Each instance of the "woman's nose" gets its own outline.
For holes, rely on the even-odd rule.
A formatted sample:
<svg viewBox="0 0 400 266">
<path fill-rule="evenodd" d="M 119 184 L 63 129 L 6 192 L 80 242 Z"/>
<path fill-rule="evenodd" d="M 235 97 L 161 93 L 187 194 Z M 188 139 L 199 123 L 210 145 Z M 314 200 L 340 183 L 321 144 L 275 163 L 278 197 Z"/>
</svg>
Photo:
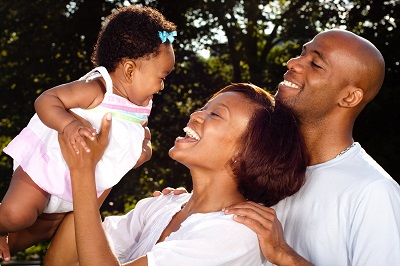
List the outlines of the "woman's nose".
<svg viewBox="0 0 400 266">
<path fill-rule="evenodd" d="M 200 110 L 193 112 L 190 116 L 190 122 L 200 122 L 204 121 L 204 112 Z"/>
</svg>

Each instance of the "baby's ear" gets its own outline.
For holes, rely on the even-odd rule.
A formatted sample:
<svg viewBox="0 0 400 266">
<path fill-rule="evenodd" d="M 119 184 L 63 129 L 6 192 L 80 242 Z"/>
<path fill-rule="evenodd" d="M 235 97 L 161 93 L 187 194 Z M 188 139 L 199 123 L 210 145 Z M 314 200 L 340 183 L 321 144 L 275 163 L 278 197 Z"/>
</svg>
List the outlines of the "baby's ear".
<svg viewBox="0 0 400 266">
<path fill-rule="evenodd" d="M 137 67 L 135 63 L 131 60 L 125 60 L 123 63 L 124 76 L 126 80 L 126 81 L 130 82 L 132 80 L 134 73 L 136 67 Z"/>
<path fill-rule="evenodd" d="M 339 103 L 339 106 L 347 108 L 355 107 L 356 106 L 362 101 L 364 94 L 363 90 L 361 88 L 354 86 L 351 85 L 347 87 L 346 96 L 341 99 Z"/>
</svg>

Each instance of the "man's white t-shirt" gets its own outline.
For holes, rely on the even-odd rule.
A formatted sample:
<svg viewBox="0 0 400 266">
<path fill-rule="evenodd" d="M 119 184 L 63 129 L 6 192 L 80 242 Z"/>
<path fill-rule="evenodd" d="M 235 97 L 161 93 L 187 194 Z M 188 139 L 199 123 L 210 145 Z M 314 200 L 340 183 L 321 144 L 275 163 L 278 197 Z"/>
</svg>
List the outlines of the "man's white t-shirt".
<svg viewBox="0 0 400 266">
<path fill-rule="evenodd" d="M 226 215 L 222 212 L 200 213 L 189 216 L 181 225 L 179 230 L 170 234 L 163 242 L 157 243 L 162 233 L 173 217 L 190 198 L 192 194 L 186 193 L 176 196 L 171 194 L 163 196 L 148 198 L 139 201 L 135 209 L 122 216 L 111 216 L 106 218 L 103 223 L 110 244 L 121 263 L 127 262 L 147 254 L 148 265 L 194 265 L 202 266 L 221 265 L 254 266 L 263 264 L 264 259 L 260 250 L 257 235 L 249 228 L 234 221 L 231 215 Z"/>
<path fill-rule="evenodd" d="M 276 211 L 284 229 L 285 240 L 295 251 L 315 265 L 336 265 L 340 266 L 351 265 L 400 265 L 400 187 L 361 147 L 357 142 L 351 149 L 342 155 L 325 163 L 312 166 L 307 168 L 305 185 L 294 195 L 283 200 L 273 207 Z"/>
</svg>

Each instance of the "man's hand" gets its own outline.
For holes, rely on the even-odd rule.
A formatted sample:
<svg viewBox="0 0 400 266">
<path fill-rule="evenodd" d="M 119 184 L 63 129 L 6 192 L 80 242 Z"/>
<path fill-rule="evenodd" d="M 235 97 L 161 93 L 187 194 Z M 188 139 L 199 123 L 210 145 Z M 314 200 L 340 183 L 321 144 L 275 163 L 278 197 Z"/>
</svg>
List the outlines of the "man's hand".
<svg viewBox="0 0 400 266">
<path fill-rule="evenodd" d="M 247 201 L 228 207 L 224 209 L 225 214 L 235 214 L 234 220 L 247 226 L 257 234 L 261 250 L 265 258 L 270 262 L 277 265 L 312 265 L 299 255 L 286 243 L 284 239 L 282 226 L 276 215 L 275 210 L 253 202 Z"/>
<path fill-rule="evenodd" d="M 166 187 L 168 188 L 164 188 L 161 192 L 159 191 L 157 191 L 153 192 L 153 196 L 159 196 L 163 194 L 166 195 L 172 192 L 175 195 L 183 194 L 184 193 L 188 193 L 188 191 L 183 187 L 179 187 L 175 189 L 170 187 Z"/>
<path fill-rule="evenodd" d="M 0 263 L 2 260 L 6 261 L 10 261 L 10 253 L 8 243 L 8 233 L 7 235 L 1 236 L 0 237 Z"/>
</svg>

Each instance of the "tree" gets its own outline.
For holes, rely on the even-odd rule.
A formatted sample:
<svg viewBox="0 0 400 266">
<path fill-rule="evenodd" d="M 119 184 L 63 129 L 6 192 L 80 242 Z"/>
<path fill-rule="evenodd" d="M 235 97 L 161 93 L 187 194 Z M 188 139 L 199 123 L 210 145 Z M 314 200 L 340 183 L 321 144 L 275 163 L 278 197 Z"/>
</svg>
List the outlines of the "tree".
<svg viewBox="0 0 400 266">
<path fill-rule="evenodd" d="M 355 139 L 395 178 L 400 182 L 400 171 L 396 165 L 399 158 L 399 112 L 397 108 L 400 55 L 397 45 L 400 37 L 398 29 L 400 9 L 399 1 L 356 0 L 352 1 L 258 0 L 195 0 L 138 0 L 129 2 L 155 7 L 178 26 L 178 35 L 174 44 L 177 59 L 175 69 L 167 79 L 165 90 L 154 98 L 154 104 L 149 123 L 152 132 L 153 158 L 138 169 L 129 172 L 113 190 L 102 208 L 102 212 L 117 213 L 133 208 L 137 200 L 150 195 L 153 190 L 169 186 L 176 187 L 182 185 L 191 190 L 189 174 L 186 168 L 168 158 L 168 151 L 177 136 L 184 134 L 182 128 L 186 125 L 190 113 L 202 105 L 210 95 L 231 82 L 248 81 L 273 91 L 285 72 L 287 60 L 300 53 L 301 45 L 311 39 L 316 33 L 328 28 L 339 27 L 348 29 L 372 41 L 382 52 L 386 61 L 386 79 L 381 92 L 373 102 L 369 104 L 356 123 Z M 16 1 L 0 0 L 0 16 L 4 18 L 0 28 L 0 147 L 4 147 L 27 123 L 34 112 L 32 103 L 43 90 L 78 78 L 91 69 L 90 57 L 102 20 L 116 7 L 121 6 L 128 1 L 68 0 L 61 1 L 39 0 L 27 1 L 23 4 Z M 0 153 L 0 199 L 5 194 L 12 172 L 12 163 L 9 157 Z M 198 53 L 202 48 L 210 51 L 210 58 L 201 58 Z"/>
</svg>

